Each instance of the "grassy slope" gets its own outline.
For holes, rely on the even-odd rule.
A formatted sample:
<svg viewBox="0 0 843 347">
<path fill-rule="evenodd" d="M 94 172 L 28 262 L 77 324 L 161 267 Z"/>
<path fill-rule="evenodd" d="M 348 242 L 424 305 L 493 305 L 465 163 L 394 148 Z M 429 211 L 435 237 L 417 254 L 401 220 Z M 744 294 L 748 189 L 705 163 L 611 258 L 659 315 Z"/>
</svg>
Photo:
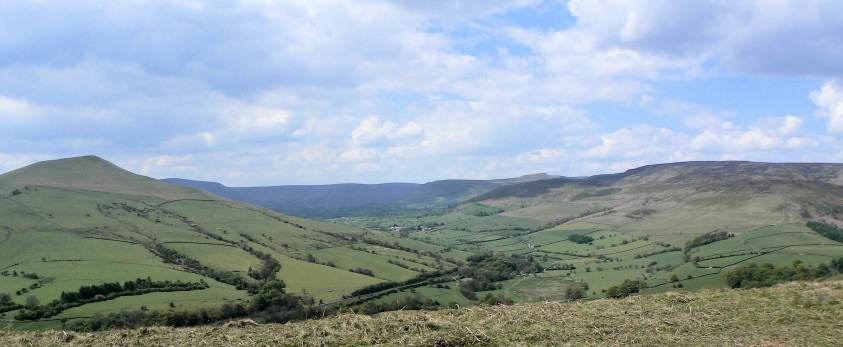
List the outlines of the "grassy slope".
<svg viewBox="0 0 843 347">
<path fill-rule="evenodd" d="M 231 271 L 244 275 L 249 268 L 260 268 L 263 262 L 242 248 L 249 247 L 271 255 L 283 265 L 277 276 L 286 282 L 290 293 L 306 293 L 318 301 L 336 300 L 361 287 L 391 279 L 408 279 L 422 270 L 430 271 L 435 259 L 383 248 L 376 254 L 355 251 L 347 256 L 321 257 L 320 261 L 332 260 L 338 268 L 302 261 L 306 254 L 349 245 L 355 243 L 331 235 L 362 236 L 421 250 L 441 251 L 443 247 L 342 225 L 330 224 L 293 217 L 132 174 L 96 157 L 80 157 L 39 163 L 0 176 L 0 271 L 9 271 L 8 276 L 0 276 L 0 293 L 11 293 L 14 302 L 22 303 L 30 295 L 36 296 L 43 304 L 55 299 L 64 291 L 76 291 L 80 286 L 150 277 L 155 280 L 198 281 L 202 276 L 186 272 L 178 266 L 165 263 L 150 250 L 156 242 L 186 255 L 217 271 Z M 152 309 L 171 302 L 182 308 L 218 306 L 226 301 L 249 299 L 245 292 L 204 277 L 211 286 L 209 290 L 192 293 L 156 293 L 86 305 L 68 311 L 55 318 L 87 316 L 95 312 L 110 312 L 147 306 Z M 357 267 L 380 269 L 375 278 L 347 271 Z M 412 258 L 417 263 L 402 261 L 412 269 L 405 269 L 389 264 L 390 259 Z M 37 281 L 19 276 L 12 276 L 13 272 L 36 273 L 41 279 Z M 7 312 L 0 321 L 8 321 L 16 312 Z M 372 249 L 370 245 L 358 243 L 357 247 Z M 358 255 L 365 256 L 365 261 L 357 261 Z M 29 327 L 51 326 L 46 323 Z M 30 287 L 40 281 L 38 289 Z"/>
<path fill-rule="evenodd" d="M 169 200 L 180 199 L 194 199 L 211 198 L 208 193 L 162 182 L 148 177 L 136 175 L 120 168 L 111 163 L 94 156 L 78 157 L 40 162 L 2 175 L 0 182 L 0 192 L 7 194 L 14 189 L 19 189 L 25 186 L 41 186 L 58 187 L 74 190 L 83 190 L 145 196 L 155 196 Z"/>
<path fill-rule="evenodd" d="M 817 203 L 843 205 L 838 183 L 842 165 L 828 164 L 803 165 L 744 163 L 693 163 L 647 167 L 632 171 L 610 186 L 571 184 L 543 190 L 541 194 L 523 197 L 494 195 L 495 199 L 469 203 L 425 216 L 350 219 L 350 223 L 359 226 L 382 227 L 391 225 L 414 226 L 423 223 L 442 223 L 435 232 L 411 232 L 412 237 L 455 249 L 475 252 L 493 250 L 506 255 L 532 256 L 547 267 L 558 261 L 574 264 L 577 270 L 551 271 L 545 276 L 558 277 L 545 285 L 569 278 L 586 281 L 590 287 L 586 296 L 591 298 L 602 297 L 604 289 L 628 279 L 645 279 L 653 292 L 662 292 L 674 286 L 666 281 L 675 273 L 685 289 L 715 288 L 725 286 L 722 276 L 733 266 L 751 262 L 787 265 L 797 258 L 811 265 L 826 263 L 843 253 L 843 244 L 825 239 L 805 227 L 805 220 L 817 218 L 832 222 L 840 216 L 828 216 L 815 207 Z M 699 235 L 717 230 L 726 230 L 738 237 L 690 250 L 689 256 L 702 258 L 697 267 L 685 261 L 683 251 L 654 254 L 683 244 Z M 527 232 L 555 219 L 575 217 L 583 213 L 588 214 L 558 226 L 535 233 Z M 596 239 L 591 245 L 579 245 L 566 240 L 570 234 L 586 234 Z M 477 212 L 495 213 L 502 209 L 506 212 L 478 217 Z M 528 297 L 536 295 L 511 295 L 515 297 Z"/>
<path fill-rule="evenodd" d="M 817 213 L 808 202 L 819 201 L 843 204 L 839 195 L 822 181 L 835 182 L 828 165 L 805 177 L 817 182 L 763 181 L 756 166 L 728 168 L 734 172 L 750 172 L 737 182 L 723 182 L 731 178 L 721 171 L 640 170 L 618 182 L 614 190 L 578 185 L 555 188 L 539 196 L 468 203 L 439 214 L 350 219 L 354 226 L 420 225 L 428 222 L 445 223 L 433 232 L 413 231 L 407 239 L 386 232 L 296 218 L 133 175 L 97 158 L 84 157 L 38 164 L 0 176 L 0 255 L 0 270 L 23 271 L 53 278 L 40 288 L 12 298 L 18 303 L 33 294 L 45 302 L 83 285 L 150 276 L 157 280 L 172 279 L 196 280 L 199 276 L 185 273 L 174 266 L 165 264 L 147 250 L 155 242 L 174 248 L 218 270 L 245 271 L 260 265 L 260 261 L 240 248 L 244 245 L 272 255 L 284 265 L 278 276 L 286 282 L 290 293 L 306 293 L 318 300 L 333 301 L 363 286 L 387 280 L 404 280 L 420 272 L 454 264 L 405 251 L 353 241 L 348 237 L 361 237 L 459 259 L 476 252 L 495 251 L 507 255 L 532 256 L 546 267 L 557 261 L 575 264 L 576 270 L 549 271 L 536 278 L 512 280 L 495 292 L 528 302 L 557 297 L 547 288 L 562 288 L 570 281 L 587 281 L 589 298 L 603 297 L 603 290 L 626 279 L 645 278 L 651 287 L 645 293 L 673 290 L 667 279 L 675 273 L 686 290 L 723 287 L 722 275 L 733 265 L 752 261 L 787 265 L 797 258 L 812 266 L 843 254 L 843 245 L 823 239 L 804 226 L 803 212 Z M 725 228 L 739 237 L 693 249 L 689 255 L 702 258 L 696 266 L 684 261 L 682 252 L 640 256 L 667 248 L 655 242 L 680 246 L 698 234 Z M 200 300 L 162 295 L 181 307 L 198 307 L 246 297 L 244 292 L 214 281 L 212 290 L 197 296 Z M 146 305 L 154 308 L 162 293 L 77 308 L 70 313 L 85 315 L 98 310 L 112 311 Z M 450 289 L 421 288 L 417 291 L 441 301 L 462 301 L 453 282 Z M 36 282 L 21 277 L 0 276 L 0 292 L 13 293 Z M 565 218 L 610 207 L 614 213 L 598 212 L 537 233 L 528 232 L 559 218 Z M 593 245 L 579 245 L 566 240 L 571 233 L 594 236 Z M 347 271 L 359 267 L 372 269 L 376 278 Z M 774 166 L 772 175 L 800 175 Z M 646 271 L 652 263 L 676 268 Z M 316 264 L 303 261 L 308 254 L 315 256 Z M 20 189 L 23 193 L 11 196 L 12 189 Z M 330 260 L 336 267 L 324 266 Z"/>
<path fill-rule="evenodd" d="M 669 293 L 612 300 L 598 300 L 589 302 L 528 304 L 509 306 L 478 307 L 434 312 L 402 311 L 382 314 L 376 317 L 348 314 L 328 318 L 281 325 L 256 325 L 249 321 L 235 322 L 224 326 L 177 329 L 160 327 L 92 333 L 69 333 L 58 331 L 32 332 L 0 331 L 0 342 L 12 345 L 52 346 L 83 345 L 197 345 L 201 344 L 239 346 L 272 345 L 296 345 L 319 346 L 325 345 L 444 346 L 478 345 L 499 346 L 526 345 L 629 345 L 642 346 L 667 345 L 721 346 L 726 345 L 753 346 L 788 346 L 792 345 L 839 346 L 841 342 L 839 315 L 843 307 L 843 281 L 818 283 L 792 283 L 764 289 L 699 291 L 694 293 Z"/>
</svg>

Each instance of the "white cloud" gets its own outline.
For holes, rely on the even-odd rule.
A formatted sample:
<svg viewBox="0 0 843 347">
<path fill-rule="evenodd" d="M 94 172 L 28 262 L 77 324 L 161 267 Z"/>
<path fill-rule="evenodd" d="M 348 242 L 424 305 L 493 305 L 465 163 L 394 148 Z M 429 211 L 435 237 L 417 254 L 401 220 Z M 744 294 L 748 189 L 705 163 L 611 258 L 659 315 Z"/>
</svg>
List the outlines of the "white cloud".
<svg viewBox="0 0 843 347">
<path fill-rule="evenodd" d="M 31 118 L 39 114 L 40 112 L 37 107 L 24 100 L 21 100 L 7 97 L 0 95 L 0 122 L 3 122 L 6 126 L 13 125 L 25 124 L 29 122 Z"/>
<path fill-rule="evenodd" d="M 839 81 L 835 80 L 827 83 L 820 90 L 810 93 L 810 97 L 813 102 L 822 109 L 817 112 L 820 116 L 829 117 L 828 132 L 837 133 L 843 131 L 843 90 L 840 86 Z"/>
<path fill-rule="evenodd" d="M 292 117 L 289 111 L 281 109 L 246 104 L 234 103 L 218 111 L 226 123 L 221 130 L 236 136 L 242 140 L 278 136 L 285 131 Z"/>
<path fill-rule="evenodd" d="M 355 172 L 376 172 L 381 170 L 381 166 L 380 165 L 376 163 L 366 162 L 367 163 L 362 163 L 358 164 L 355 168 Z"/>
<path fill-rule="evenodd" d="M 655 158 L 660 158 L 664 161 L 668 161 L 682 146 L 686 139 L 685 135 L 666 128 L 659 128 L 646 125 L 638 125 L 628 128 L 624 128 L 609 134 L 601 136 L 602 144 L 587 150 L 583 153 L 584 157 L 595 159 L 607 159 L 611 158 L 622 159 Z"/>
<path fill-rule="evenodd" d="M 688 145 L 690 150 L 701 152 L 714 152 L 727 153 L 733 155 L 744 154 L 752 151 L 777 149 L 784 148 L 793 149 L 805 146 L 816 146 L 820 144 L 816 141 L 804 136 L 802 128 L 803 119 L 792 115 L 783 117 L 772 117 L 759 120 L 747 130 L 735 126 L 729 122 L 723 122 L 720 128 L 711 128 L 694 137 Z"/>
<path fill-rule="evenodd" d="M 203 148 L 209 148 L 215 146 L 217 143 L 217 137 L 209 132 L 203 132 L 197 134 L 178 136 L 162 144 L 162 147 L 172 151 L 195 151 L 200 150 Z"/>
<path fill-rule="evenodd" d="M 170 172 L 175 172 L 194 171 L 198 168 L 194 165 L 194 155 L 188 155 L 176 156 L 170 155 L 157 155 L 151 157 L 121 161 L 120 164 L 137 172 L 147 175 L 154 173 L 163 171 Z"/>
<path fill-rule="evenodd" d="M 353 148 L 339 155 L 338 160 L 341 161 L 353 162 L 368 161 L 373 160 L 377 158 L 377 152 L 372 148 Z"/>
<path fill-rule="evenodd" d="M 370 116 L 360 121 L 359 126 L 353 129 L 351 133 L 353 142 L 360 144 L 368 144 L 377 143 L 381 140 L 388 139 L 393 140 L 397 140 L 418 137 L 424 133 L 424 129 L 421 124 L 411 121 L 407 123 L 402 127 L 398 123 L 388 120 L 382 122 L 378 116 Z"/>
<path fill-rule="evenodd" d="M 797 111 L 759 116 L 731 112 L 706 101 L 706 96 L 733 92 L 741 83 L 758 75 L 838 77 L 843 73 L 841 2 L 780 0 L 771 6 L 769 2 L 576 0 L 560 3 L 536 0 L 452 1 L 173 1 L 159 0 L 123 2 L 50 1 L 0 2 L 0 109 L 0 145 L 8 154 L 45 153 L 55 156 L 86 154 L 113 155 L 145 173 L 167 176 L 177 170 L 195 169 L 206 179 L 233 179 L 245 184 L 320 183 L 359 180 L 419 180 L 459 177 L 499 177 L 532 169 L 574 175 L 582 167 L 607 170 L 669 160 L 736 158 L 825 158 L 830 151 L 843 152 L 834 137 L 812 134 L 816 120 Z M 843 131 L 843 92 L 834 80 L 810 95 L 833 134 Z M 548 24 L 525 13 L 563 6 L 571 11 L 554 13 L 558 22 Z M 774 90 L 793 83 L 788 77 L 768 80 Z M 685 92 L 665 90 L 676 84 Z"/>
<path fill-rule="evenodd" d="M 733 2 L 711 1 L 673 1 L 651 0 L 636 1 L 612 0 L 603 1 L 573 0 L 567 6 L 577 18 L 577 28 L 588 33 L 600 47 L 625 47 L 641 52 L 679 59 L 692 57 L 700 62 L 717 58 L 729 68 L 743 71 L 790 75 L 811 74 L 829 76 L 839 75 L 843 70 L 838 63 L 843 57 L 843 37 L 838 34 L 843 27 L 843 21 L 833 13 L 843 12 L 843 3 L 831 0 L 806 2 L 795 0 L 781 0 L 774 3 L 761 0 Z"/>
</svg>

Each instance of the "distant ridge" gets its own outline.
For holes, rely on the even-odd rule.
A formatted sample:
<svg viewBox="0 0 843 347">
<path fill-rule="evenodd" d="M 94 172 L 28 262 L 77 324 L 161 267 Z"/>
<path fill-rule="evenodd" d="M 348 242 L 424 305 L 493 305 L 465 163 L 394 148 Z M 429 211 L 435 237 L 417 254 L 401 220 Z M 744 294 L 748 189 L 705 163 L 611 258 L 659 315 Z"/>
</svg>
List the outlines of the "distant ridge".
<svg viewBox="0 0 843 347">
<path fill-rule="evenodd" d="M 357 211 L 368 213 L 373 210 L 380 211 L 377 206 L 393 202 L 405 196 L 418 188 L 421 184 L 405 183 L 390 183 L 369 185 L 363 184 L 301 185 L 253 187 L 230 187 L 214 182 L 198 181 L 175 178 L 169 178 L 162 181 L 178 185 L 204 190 L 210 193 L 230 199 L 271 209 L 280 212 L 307 218 L 317 218 L 334 217 L 353 214 Z"/>
<path fill-rule="evenodd" d="M 604 187 L 618 185 L 625 181 L 635 181 L 639 184 L 674 184 L 693 181 L 697 182 L 710 181 L 711 185 L 731 183 L 738 181 L 775 183 L 776 182 L 808 182 L 829 184 L 832 190 L 837 191 L 843 183 L 843 178 L 840 174 L 843 170 L 843 164 L 825 163 L 768 163 L 741 161 L 693 161 L 648 165 L 628 170 L 622 173 L 598 175 L 580 178 L 557 178 L 514 184 L 498 188 L 473 198 L 472 201 L 480 201 L 510 197 L 533 197 L 570 184 L 585 186 Z"/>
<path fill-rule="evenodd" d="M 423 184 L 407 183 L 360 184 L 301 185 L 250 187 L 228 187 L 217 182 L 198 181 L 176 178 L 169 178 L 162 181 L 201 190 L 230 199 L 260 206 L 284 213 L 307 218 L 326 218 L 359 215 L 374 215 L 402 209 L 429 209 L 462 202 L 502 186 L 557 177 L 541 173 L 515 178 L 491 180 L 441 180 Z"/>
</svg>

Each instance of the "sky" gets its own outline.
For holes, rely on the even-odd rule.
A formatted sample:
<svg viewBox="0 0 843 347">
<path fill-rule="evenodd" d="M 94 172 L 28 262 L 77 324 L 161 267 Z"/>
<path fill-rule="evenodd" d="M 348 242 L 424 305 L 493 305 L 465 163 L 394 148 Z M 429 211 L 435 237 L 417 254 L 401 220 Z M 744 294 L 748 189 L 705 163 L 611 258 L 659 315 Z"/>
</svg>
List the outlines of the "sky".
<svg viewBox="0 0 843 347">
<path fill-rule="evenodd" d="M 743 160 L 769 162 L 843 162 L 843 2 L 835 0 L 753 0 L 737 1 L 607 0 L 367 1 L 279 0 L 87 1 L 23 0 L 0 2 L 0 173 L 39 161 L 94 154 L 136 173 L 156 178 L 178 177 L 241 186 L 348 183 L 425 182 L 442 179 L 492 179 L 539 173 L 572 176 L 613 173 L 648 164 L 704 160 Z"/>
</svg>

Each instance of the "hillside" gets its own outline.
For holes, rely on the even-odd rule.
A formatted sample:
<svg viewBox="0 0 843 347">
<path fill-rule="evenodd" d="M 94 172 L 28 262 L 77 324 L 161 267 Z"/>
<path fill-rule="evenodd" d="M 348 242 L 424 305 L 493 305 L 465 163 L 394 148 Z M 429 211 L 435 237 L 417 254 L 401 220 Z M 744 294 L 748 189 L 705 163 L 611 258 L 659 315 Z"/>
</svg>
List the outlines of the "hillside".
<svg viewBox="0 0 843 347">
<path fill-rule="evenodd" d="M 199 189 L 230 199 L 267 208 L 275 211 L 306 218 L 325 218 L 349 215 L 363 215 L 387 210 L 388 206 L 383 205 L 393 202 L 402 198 L 419 188 L 420 184 L 405 183 L 367 184 L 343 184 L 300 186 L 230 187 L 214 182 L 195 181 L 183 179 L 171 178 L 162 180 L 177 185 Z"/>
<path fill-rule="evenodd" d="M 216 182 L 197 181 L 177 178 L 169 178 L 162 181 L 178 185 L 203 190 L 230 199 L 267 208 L 279 212 L 306 218 L 329 218 L 349 216 L 364 216 L 379 215 L 388 212 L 400 212 L 408 210 L 428 209 L 459 203 L 502 186 L 547 179 L 555 177 L 546 174 L 525 175 L 517 178 L 490 180 L 441 180 L 422 184 L 404 183 L 307 185 L 272 186 L 256 187 L 228 187 Z"/>
<path fill-rule="evenodd" d="M 317 302 L 337 300 L 361 287 L 387 281 L 404 281 L 423 272 L 456 267 L 433 254 L 445 248 L 379 232 L 297 218 L 127 172 L 98 157 L 78 157 L 35 164 L 0 176 L 0 295 L 8 294 L 15 305 L 23 305 L 32 297 L 44 305 L 60 298 L 63 292 L 78 292 L 81 287 L 148 279 L 153 282 L 163 281 L 206 284 L 204 289 L 172 292 L 156 289 L 142 295 L 110 297 L 65 309 L 43 321 L 30 324 L 34 327 L 55 326 L 70 318 L 124 310 L 179 308 L 189 310 L 218 307 L 226 303 L 246 303 L 250 292 L 272 277 L 285 281 L 287 292 L 305 296 Z M 14 305 L 0 310 L 0 326 L 20 313 Z M 359 268 L 368 270 L 367 274 L 355 273 Z"/>
<path fill-rule="evenodd" d="M 370 316 L 350 314 L 282 325 L 257 325 L 250 321 L 235 322 L 221 326 L 176 329 L 163 327 L 84 333 L 55 331 L 37 332 L 21 332 L 0 330 L 0 343 L 11 345 L 61 346 L 94 345 L 205 345 L 250 346 L 260 345 L 347 346 L 368 345 L 391 346 L 461 346 L 470 345 L 493 346 L 605 345 L 654 346 L 660 345 L 709 346 L 733 345 L 738 346 L 840 346 L 840 313 L 843 308 L 843 281 L 821 283 L 792 283 L 764 289 L 702 291 L 694 293 L 670 293 L 621 299 L 609 299 L 580 303 L 547 303 L 506 306 L 491 306 L 429 312 L 403 311 Z"/>
<path fill-rule="evenodd" d="M 164 317 L 205 312 L 203 322 L 247 316 L 278 321 L 299 316 L 276 310 L 274 318 L 267 317 L 264 295 L 293 299 L 296 314 L 307 316 L 330 309 L 372 313 L 401 309 L 405 303 L 430 309 L 473 306 L 485 302 L 538 302 L 604 298 L 626 282 L 644 294 L 727 287 L 725 275 L 737 266 L 769 263 L 776 267 L 797 264 L 812 272 L 843 255 L 843 244 L 809 229 L 806 222 L 822 222 L 826 231 L 843 224 L 843 193 L 840 164 L 778 164 L 735 162 L 706 162 L 653 165 L 620 173 L 581 178 L 537 176 L 495 181 L 440 180 L 417 188 L 408 197 L 421 191 L 422 201 L 475 198 L 436 209 L 334 219 L 325 223 L 294 217 L 204 192 L 132 174 L 94 156 L 42 162 L 0 176 L 0 301 L 0 324 L 29 329 L 72 326 L 97 313 L 126 312 L 172 326 Z M 302 198 L 341 206 L 348 191 L 337 186 Z M 366 188 L 349 185 L 353 192 Z"/>
<path fill-rule="evenodd" d="M 74 158 L 54 160 L 41 162 L 4 174 L 0 178 L 0 191 L 4 192 L 27 186 L 40 186 L 75 190 L 155 197 L 167 199 L 208 199 L 208 193 L 191 189 L 185 189 L 178 186 L 165 183 L 148 177 L 137 175 L 122 169 L 111 163 L 94 156 L 85 156 Z"/>
<path fill-rule="evenodd" d="M 392 225 L 417 230 L 425 225 L 436 230 L 410 232 L 410 237 L 443 246 L 473 252 L 489 252 L 533 260 L 549 271 L 530 277 L 501 282 L 501 287 L 477 294 L 505 295 L 518 301 L 563 300 L 567 289 L 584 282 L 589 288 L 578 295 L 589 298 L 603 297 L 608 289 L 627 280 L 643 281 L 643 293 L 656 293 L 681 288 L 688 290 L 725 287 L 724 275 L 736 266 L 750 263 L 786 265 L 798 260 L 817 267 L 843 254 L 843 243 L 821 236 L 805 225 L 809 220 L 843 226 L 843 187 L 840 180 L 843 164 L 779 164 L 740 162 L 690 162 L 647 166 L 620 173 L 580 178 L 555 178 L 504 186 L 478 196 L 463 204 L 424 215 L 391 216 L 380 218 L 349 218 L 350 225 L 387 230 Z M 425 289 L 424 295 L 452 299 L 456 294 L 446 289 Z"/>
</svg>

